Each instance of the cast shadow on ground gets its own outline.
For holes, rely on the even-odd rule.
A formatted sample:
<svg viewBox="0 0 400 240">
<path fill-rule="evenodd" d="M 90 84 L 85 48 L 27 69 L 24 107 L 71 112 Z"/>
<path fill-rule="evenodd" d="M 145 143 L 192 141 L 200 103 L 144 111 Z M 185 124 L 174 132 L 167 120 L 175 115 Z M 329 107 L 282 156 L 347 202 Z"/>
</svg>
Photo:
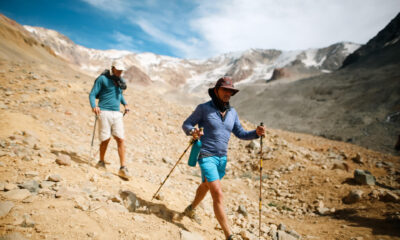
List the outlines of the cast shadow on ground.
<svg viewBox="0 0 400 240">
<path fill-rule="evenodd" d="M 167 208 L 164 204 L 151 202 L 143 199 L 139 197 L 134 193 L 130 191 L 124 191 L 120 193 L 122 199 L 127 202 L 129 206 L 127 206 L 129 211 L 132 211 L 138 213 L 149 214 L 153 214 L 158 217 L 173 224 L 182 229 L 186 231 L 190 231 L 180 222 L 177 222 L 183 218 L 182 213 Z"/>
<path fill-rule="evenodd" d="M 346 184 L 354 186 L 358 185 L 362 186 L 359 184 L 358 184 L 354 178 L 346 178 L 342 183 L 342 184 Z M 390 186 L 383 184 L 384 183 L 375 182 L 375 184 L 376 186 L 390 190 L 395 190 L 397 189 Z"/>
<path fill-rule="evenodd" d="M 56 155 L 62 154 L 70 156 L 71 160 L 79 164 L 83 164 L 82 163 L 86 164 L 90 164 L 90 162 L 86 159 L 79 155 L 75 152 L 63 150 L 56 150 L 52 149 L 51 152 L 52 153 Z"/>
<path fill-rule="evenodd" d="M 333 214 L 328 215 L 336 219 L 347 220 L 345 221 L 352 222 L 347 226 L 356 227 L 366 227 L 372 229 L 372 235 L 385 235 L 395 237 L 400 237 L 400 221 L 389 221 L 386 219 L 369 218 L 369 217 L 362 216 L 362 211 L 368 211 L 368 209 L 345 208 L 343 209 L 338 209 Z"/>
</svg>

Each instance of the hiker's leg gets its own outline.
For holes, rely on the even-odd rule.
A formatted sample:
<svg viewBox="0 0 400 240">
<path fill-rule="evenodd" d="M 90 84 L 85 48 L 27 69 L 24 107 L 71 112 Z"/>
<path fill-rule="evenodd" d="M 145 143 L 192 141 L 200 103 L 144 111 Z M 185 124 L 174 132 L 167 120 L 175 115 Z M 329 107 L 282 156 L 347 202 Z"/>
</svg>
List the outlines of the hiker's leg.
<svg viewBox="0 0 400 240">
<path fill-rule="evenodd" d="M 209 188 L 206 182 L 204 182 L 200 184 L 196 191 L 196 195 L 191 205 L 193 209 L 197 207 L 199 203 L 203 200 L 207 193 L 209 189 Z"/>
<path fill-rule="evenodd" d="M 220 180 L 216 180 L 211 182 L 207 182 L 211 195 L 213 199 L 213 204 L 214 212 L 218 221 L 220 225 L 223 230 L 226 237 L 227 239 L 231 233 L 231 232 L 229 228 L 227 218 L 224 210 L 223 201 L 223 195 Z"/>
<path fill-rule="evenodd" d="M 101 142 L 100 147 L 100 161 L 103 161 L 104 163 L 104 159 L 108 144 L 110 140 L 110 138 L 108 138 L 108 139 Z"/>
<path fill-rule="evenodd" d="M 119 138 L 115 136 L 114 137 L 117 143 L 118 148 L 118 152 L 120 160 L 120 164 L 122 166 L 120 167 L 125 166 L 125 152 L 124 139 Z"/>
</svg>

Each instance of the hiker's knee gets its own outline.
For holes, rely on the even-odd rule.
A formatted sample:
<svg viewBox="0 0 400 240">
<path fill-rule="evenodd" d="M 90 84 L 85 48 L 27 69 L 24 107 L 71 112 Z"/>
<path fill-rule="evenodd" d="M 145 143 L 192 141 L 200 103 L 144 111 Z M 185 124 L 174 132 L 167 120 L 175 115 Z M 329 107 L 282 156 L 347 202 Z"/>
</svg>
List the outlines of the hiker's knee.
<svg viewBox="0 0 400 240">
<path fill-rule="evenodd" d="M 223 201 L 223 195 L 222 188 L 218 185 L 214 185 L 210 187 L 210 191 L 214 202 L 217 203 L 222 203 Z"/>
<path fill-rule="evenodd" d="M 109 138 L 101 142 L 101 145 L 107 145 L 109 142 L 111 138 Z"/>
<path fill-rule="evenodd" d="M 115 141 L 116 139 L 117 144 L 123 144 L 124 143 L 124 139 L 119 138 L 115 136 L 114 135 Z"/>
<path fill-rule="evenodd" d="M 207 184 L 204 182 L 202 183 L 201 183 L 197 189 L 198 194 L 199 193 L 208 192 L 209 188 Z"/>
</svg>

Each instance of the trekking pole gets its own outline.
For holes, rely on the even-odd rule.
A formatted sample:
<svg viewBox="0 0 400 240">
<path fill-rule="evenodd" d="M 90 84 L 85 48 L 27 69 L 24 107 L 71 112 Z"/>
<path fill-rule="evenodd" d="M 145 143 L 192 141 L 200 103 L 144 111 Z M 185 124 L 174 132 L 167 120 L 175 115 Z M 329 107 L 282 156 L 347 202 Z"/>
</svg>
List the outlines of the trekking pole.
<svg viewBox="0 0 400 240">
<path fill-rule="evenodd" d="M 92 152 L 94 141 L 96 127 L 97 119 L 98 121 L 98 117 L 99 116 L 95 115 L 95 120 L 93 132 L 92 137 L 91 145 L 90 154 L 91 159 L 92 157 Z"/>
<path fill-rule="evenodd" d="M 158 193 L 166 181 L 169 177 L 170 175 L 181 160 L 184 155 L 187 151 L 193 144 L 196 141 L 193 139 L 191 139 L 189 144 L 187 148 L 184 151 L 180 157 L 171 170 L 160 186 L 156 192 L 153 196 L 151 200 L 152 201 Z"/>
<path fill-rule="evenodd" d="M 196 140 L 197 139 L 193 138 L 190 141 L 190 142 L 188 146 L 184 151 L 169 173 L 160 186 L 156 192 L 153 196 L 151 200 L 152 201 L 158 193 L 166 181 L 169 177 L 172 172 L 181 160 L 182 158 L 190 147 L 193 145 Z M 203 132 L 203 128 L 200 128 L 200 132 L 202 133 Z"/>
<path fill-rule="evenodd" d="M 260 191 L 259 198 L 259 239 L 261 239 L 261 220 L 262 202 L 262 173 L 263 161 L 262 157 L 263 153 L 263 137 L 261 134 L 260 141 L 260 186 L 259 193 Z M 263 122 L 262 123 L 261 121 L 260 126 L 263 126 Z"/>
</svg>

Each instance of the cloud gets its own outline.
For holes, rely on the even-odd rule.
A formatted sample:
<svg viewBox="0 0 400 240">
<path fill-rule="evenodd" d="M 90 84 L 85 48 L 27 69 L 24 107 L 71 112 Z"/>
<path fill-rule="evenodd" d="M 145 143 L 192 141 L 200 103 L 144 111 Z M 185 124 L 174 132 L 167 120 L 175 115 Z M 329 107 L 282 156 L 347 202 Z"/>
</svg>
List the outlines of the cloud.
<svg viewBox="0 0 400 240">
<path fill-rule="evenodd" d="M 138 52 L 137 45 L 134 40 L 133 37 L 120 33 L 122 32 L 115 31 L 112 36 L 112 39 L 116 41 L 116 44 L 115 42 L 110 44 L 109 47 L 113 49 L 122 50 L 127 50 L 135 52 Z"/>
<path fill-rule="evenodd" d="M 187 58 L 205 58 L 228 52 L 245 50 L 251 48 L 290 50 L 325 47 L 340 41 L 350 41 L 358 43 L 365 43 L 379 32 L 399 11 L 398 0 L 385 0 L 385 5 L 379 0 L 335 0 L 305 0 L 301 1 L 285 0 L 217 0 L 171 1 L 155 0 L 139 1 L 117 0 L 82 0 L 95 7 L 104 11 L 111 11 L 124 18 L 134 27 L 139 27 L 146 36 L 139 36 L 145 41 L 157 42 L 158 46 L 163 45 L 177 56 Z M 127 45 L 132 44 L 133 40 L 128 38 L 120 42 L 125 41 Z"/>
<path fill-rule="evenodd" d="M 341 41 L 349 41 L 364 43 L 380 31 L 398 11 L 398 0 L 385 1 L 385 5 L 376 0 L 323 1 L 259 0 L 248 1 L 242 0 L 234 0 L 232 1 L 207 1 L 200 6 L 198 18 L 192 20 L 191 25 L 204 39 L 209 45 L 209 51 L 219 53 L 243 50 L 250 48 L 261 48 L 289 50 L 323 47 Z"/>
<path fill-rule="evenodd" d="M 200 52 L 202 51 L 199 47 L 201 46 L 202 42 L 197 39 L 198 38 L 192 37 L 186 38 L 178 36 L 171 31 L 166 31 L 165 29 L 161 29 L 156 27 L 150 22 L 146 20 L 143 19 L 139 20 L 135 20 L 135 24 L 136 24 L 146 33 L 152 38 L 152 41 L 156 41 L 167 45 L 173 49 L 171 50 L 177 54 L 175 55 L 187 57 L 200 56 L 207 57 Z"/>
<path fill-rule="evenodd" d="M 102 10 L 114 13 L 125 13 L 126 11 L 130 11 L 131 8 L 136 6 L 132 1 L 122 0 L 82 0 L 82 1 L 87 3 L 92 6 Z"/>
</svg>

